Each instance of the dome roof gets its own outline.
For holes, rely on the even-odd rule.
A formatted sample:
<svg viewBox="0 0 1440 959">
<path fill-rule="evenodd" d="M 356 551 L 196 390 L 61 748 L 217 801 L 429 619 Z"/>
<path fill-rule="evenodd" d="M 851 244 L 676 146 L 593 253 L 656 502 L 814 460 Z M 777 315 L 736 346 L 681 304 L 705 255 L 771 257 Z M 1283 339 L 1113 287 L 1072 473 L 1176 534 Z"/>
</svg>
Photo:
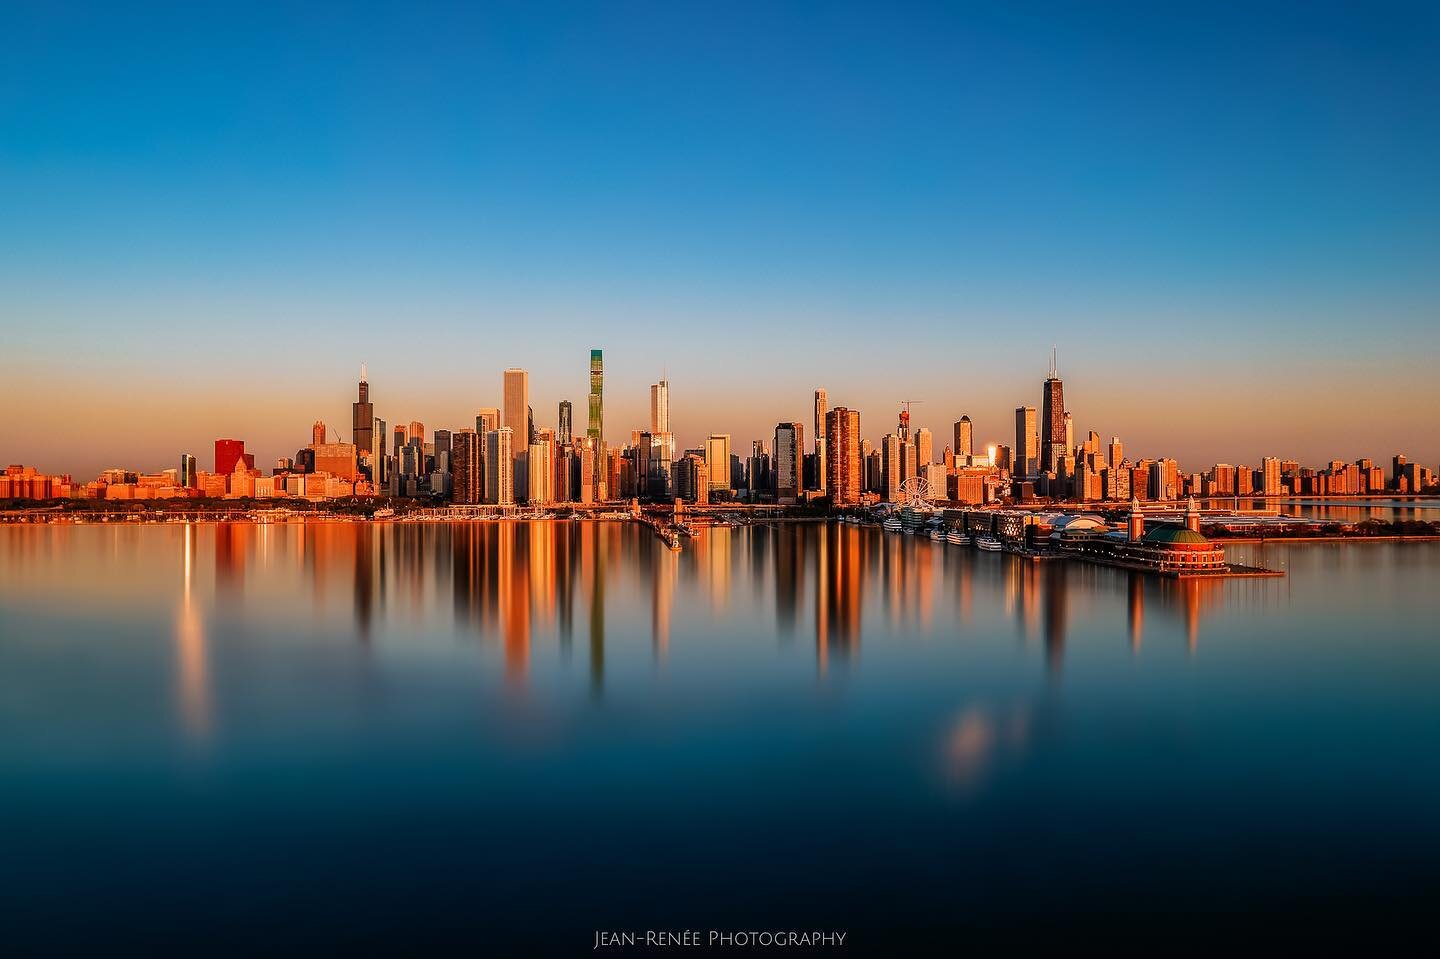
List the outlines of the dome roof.
<svg viewBox="0 0 1440 959">
<path fill-rule="evenodd" d="M 1170 545 L 1203 546 L 1209 545 L 1210 541 L 1206 537 L 1199 533 L 1182 526 L 1166 524 L 1154 526 L 1145 532 L 1142 541 L 1149 544 Z"/>
</svg>

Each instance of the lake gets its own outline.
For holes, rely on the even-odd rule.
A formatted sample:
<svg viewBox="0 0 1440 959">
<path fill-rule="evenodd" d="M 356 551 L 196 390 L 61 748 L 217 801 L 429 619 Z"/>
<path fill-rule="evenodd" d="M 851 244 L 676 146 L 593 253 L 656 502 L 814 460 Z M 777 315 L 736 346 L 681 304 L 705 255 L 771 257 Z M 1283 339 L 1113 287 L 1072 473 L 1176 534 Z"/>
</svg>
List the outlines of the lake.
<svg viewBox="0 0 1440 959">
<path fill-rule="evenodd" d="M 1176 582 L 1068 562 L 1036 563 L 858 527 L 801 523 L 708 530 L 674 554 L 646 529 L 624 522 L 555 523 L 0 526 L 0 872 L 9 941 L 65 948 L 395 949 L 590 951 L 595 929 L 844 929 L 859 950 L 943 951 L 1099 936 L 1108 944 L 1231 935 L 1260 919 L 1283 942 L 1346 925 L 1392 930 L 1426 915 L 1440 884 L 1440 542 L 1232 545 L 1235 561 L 1285 570 L 1286 578 Z"/>
</svg>

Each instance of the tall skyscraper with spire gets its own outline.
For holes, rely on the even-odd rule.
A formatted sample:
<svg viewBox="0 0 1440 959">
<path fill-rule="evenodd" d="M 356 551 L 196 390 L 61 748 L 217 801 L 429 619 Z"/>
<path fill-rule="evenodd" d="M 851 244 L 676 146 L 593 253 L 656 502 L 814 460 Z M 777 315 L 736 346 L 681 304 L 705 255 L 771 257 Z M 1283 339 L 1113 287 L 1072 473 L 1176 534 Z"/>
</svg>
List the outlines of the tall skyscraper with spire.
<svg viewBox="0 0 1440 959">
<path fill-rule="evenodd" d="M 369 398 L 368 378 L 366 364 L 362 363 L 358 388 L 358 399 L 352 406 L 352 439 L 358 454 L 371 454 L 375 452 L 373 430 L 374 414 L 373 405 Z"/>
<path fill-rule="evenodd" d="M 826 414 L 828 410 L 828 395 L 826 389 L 820 387 L 814 391 L 814 420 L 813 425 L 815 440 L 815 488 L 822 493 L 826 491 L 828 476 L 828 470 L 826 464 Z"/>
<path fill-rule="evenodd" d="M 1055 351 L 1052 349 L 1052 359 L 1049 372 L 1042 389 L 1041 419 L 1040 426 L 1041 460 L 1040 471 L 1045 472 L 1057 471 L 1060 458 L 1067 453 L 1067 445 L 1063 384 L 1058 374 Z"/>
<path fill-rule="evenodd" d="M 592 349 L 590 353 L 590 391 L 588 399 L 588 416 L 587 437 L 592 440 L 598 450 L 603 442 L 603 353 L 601 349 Z"/>
<path fill-rule="evenodd" d="M 669 385 L 667 379 L 662 376 L 659 382 L 651 385 L 650 397 L 651 403 L 650 433 L 653 446 L 648 459 L 649 475 L 646 480 L 650 494 L 661 497 L 668 497 L 673 490 L 672 473 L 676 451 L 674 437 L 670 429 Z"/>
</svg>

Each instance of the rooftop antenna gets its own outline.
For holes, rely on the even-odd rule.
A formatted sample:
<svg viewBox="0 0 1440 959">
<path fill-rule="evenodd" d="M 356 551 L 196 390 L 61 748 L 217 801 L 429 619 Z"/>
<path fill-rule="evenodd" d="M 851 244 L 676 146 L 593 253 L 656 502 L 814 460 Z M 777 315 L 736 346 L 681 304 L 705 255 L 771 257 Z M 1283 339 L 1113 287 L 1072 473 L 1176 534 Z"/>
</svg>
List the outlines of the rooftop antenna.
<svg viewBox="0 0 1440 959">
<path fill-rule="evenodd" d="M 368 381 L 368 375 L 367 364 L 362 361 L 360 372 L 360 377 L 361 381 Z"/>
<path fill-rule="evenodd" d="M 1058 378 L 1057 361 L 1057 355 L 1058 351 L 1056 347 L 1052 345 L 1052 353 L 1049 376 L 1052 379 Z"/>
</svg>

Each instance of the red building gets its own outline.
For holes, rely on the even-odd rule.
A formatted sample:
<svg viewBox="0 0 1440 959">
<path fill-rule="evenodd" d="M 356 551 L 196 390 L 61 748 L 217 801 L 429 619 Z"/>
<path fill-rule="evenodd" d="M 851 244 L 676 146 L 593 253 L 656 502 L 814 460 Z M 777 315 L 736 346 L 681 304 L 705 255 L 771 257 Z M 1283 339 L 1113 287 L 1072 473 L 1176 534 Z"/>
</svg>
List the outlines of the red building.
<svg viewBox="0 0 1440 959">
<path fill-rule="evenodd" d="M 254 463 L 253 454 L 246 453 L 244 447 L 244 441 L 233 439 L 216 439 L 215 444 L 215 473 L 224 476 L 228 476 L 233 472 L 237 462 L 244 460 L 248 468 L 253 469 Z"/>
</svg>

